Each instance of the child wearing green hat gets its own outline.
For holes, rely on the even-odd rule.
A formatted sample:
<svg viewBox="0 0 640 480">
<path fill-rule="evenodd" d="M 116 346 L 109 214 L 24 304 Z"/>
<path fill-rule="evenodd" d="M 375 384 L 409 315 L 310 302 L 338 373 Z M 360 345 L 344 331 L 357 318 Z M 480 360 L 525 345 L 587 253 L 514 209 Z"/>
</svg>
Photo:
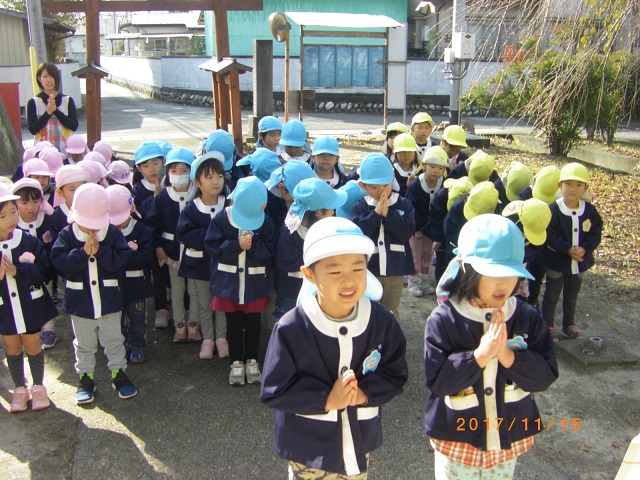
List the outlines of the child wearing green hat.
<svg viewBox="0 0 640 480">
<path fill-rule="evenodd" d="M 482 150 L 477 150 L 470 158 L 458 163 L 456 167 L 451 170 L 447 177 L 453 179 L 461 178 L 466 176 L 471 180 L 474 185 L 483 181 L 487 181 L 495 182 L 499 180 L 499 176 L 495 170 L 495 162 L 493 157 Z"/>
<path fill-rule="evenodd" d="M 394 184 L 392 190 L 398 192 L 402 197 L 406 197 L 408 185 L 413 181 L 419 167 L 419 163 L 418 146 L 413 136 L 409 134 L 399 134 L 394 141 L 394 159 L 393 163 L 394 171 Z"/>
<path fill-rule="evenodd" d="M 449 159 L 448 177 L 453 169 L 459 164 L 464 162 L 469 156 L 461 150 L 469 148 L 466 142 L 466 132 L 460 125 L 449 125 L 444 129 L 440 146 L 445 150 Z"/>
<path fill-rule="evenodd" d="M 393 162 L 394 158 L 393 153 L 393 148 L 395 137 L 402 133 L 409 133 L 407 126 L 400 122 L 395 122 L 388 125 L 386 131 L 386 135 L 384 144 L 382 150 L 383 154 Z"/>
<path fill-rule="evenodd" d="M 552 216 L 547 231 L 547 243 L 540 260 L 547 270 L 546 284 L 542 302 L 542 313 L 556 342 L 558 339 L 554 326 L 555 308 L 561 294 L 563 295 L 563 308 L 562 335 L 570 339 L 578 339 L 581 335 L 575 321 L 575 312 L 577 300 L 585 272 L 595 264 L 593 252 L 600 244 L 603 224 L 602 219 L 595 207 L 581 198 L 586 193 L 589 183 L 589 176 L 586 167 L 578 163 L 569 163 L 562 168 L 558 185 L 563 196 L 549 206 Z"/>
<path fill-rule="evenodd" d="M 522 163 L 513 161 L 505 171 L 499 180 L 493 182 L 499 194 L 499 202 L 495 212 L 497 214 L 501 214 L 503 208 L 510 202 L 517 200 L 519 193 L 524 189 L 529 186 L 533 178 L 533 175 L 529 168 Z"/>
</svg>

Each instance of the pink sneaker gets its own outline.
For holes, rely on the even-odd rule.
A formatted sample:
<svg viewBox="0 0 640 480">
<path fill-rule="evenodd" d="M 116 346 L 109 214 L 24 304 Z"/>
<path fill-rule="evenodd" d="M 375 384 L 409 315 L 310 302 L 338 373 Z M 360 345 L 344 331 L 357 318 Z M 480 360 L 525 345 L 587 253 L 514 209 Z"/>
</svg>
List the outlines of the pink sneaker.
<svg viewBox="0 0 640 480">
<path fill-rule="evenodd" d="M 22 412 L 27 410 L 28 403 L 31 399 L 31 393 L 27 387 L 22 386 L 14 389 L 12 402 L 10 408 L 11 413 L 15 413 Z"/>
<path fill-rule="evenodd" d="M 175 333 L 173 338 L 173 342 L 176 343 L 183 343 L 187 341 L 187 329 L 186 324 L 182 323 L 180 323 L 175 326 Z"/>
<path fill-rule="evenodd" d="M 220 357 L 221 358 L 225 358 L 229 357 L 229 348 L 227 340 L 224 338 L 220 338 L 215 341 L 216 347 L 217 350 Z"/>
<path fill-rule="evenodd" d="M 32 400 L 31 407 L 33 411 L 41 410 L 50 407 L 50 400 L 49 400 L 46 388 L 44 385 L 35 385 L 31 388 Z"/>
<path fill-rule="evenodd" d="M 206 339 L 202 341 L 201 349 L 199 354 L 199 358 L 204 360 L 207 359 L 212 359 L 214 354 L 215 346 L 213 339 Z"/>
<path fill-rule="evenodd" d="M 187 342 L 193 343 L 198 342 L 202 340 L 202 336 L 200 332 L 200 326 L 198 323 L 192 322 L 188 324 L 187 332 L 188 332 L 187 338 Z"/>
<path fill-rule="evenodd" d="M 157 328 L 166 328 L 168 327 L 169 319 L 169 311 L 166 309 L 161 309 L 157 311 L 156 312 L 156 316 L 154 322 L 154 326 Z"/>
</svg>

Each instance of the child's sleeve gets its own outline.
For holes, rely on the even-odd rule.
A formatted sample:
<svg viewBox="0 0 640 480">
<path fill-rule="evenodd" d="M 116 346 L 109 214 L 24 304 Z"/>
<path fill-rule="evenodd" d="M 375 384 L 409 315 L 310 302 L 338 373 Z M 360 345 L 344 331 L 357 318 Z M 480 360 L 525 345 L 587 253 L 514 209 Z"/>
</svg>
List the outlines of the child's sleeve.
<svg viewBox="0 0 640 480">
<path fill-rule="evenodd" d="M 301 267 L 300 260 L 300 250 L 296 242 L 296 231 L 290 234 L 287 228 L 281 228 L 278 239 L 275 257 L 275 265 L 278 271 L 283 272 L 299 272 Z"/>
<path fill-rule="evenodd" d="M 406 339 L 398 323 L 391 314 L 387 313 L 391 317 L 385 336 L 385 343 L 382 348 L 380 362 L 375 371 L 363 374 L 362 370 L 355 373 L 359 376 L 358 385 L 366 395 L 368 400 L 367 406 L 380 406 L 388 402 L 395 396 L 401 393 L 404 385 L 408 378 L 408 367 L 406 361 Z"/>
<path fill-rule="evenodd" d="M 555 203 L 550 206 L 552 217 L 547 229 L 547 247 L 556 252 L 564 254 L 567 254 L 572 247 L 571 242 L 566 240 L 562 234 L 561 215 L 556 204 Z"/>
<path fill-rule="evenodd" d="M 443 307 L 437 307 L 427 321 L 425 332 L 425 361 L 426 385 L 433 394 L 439 397 L 451 396 L 480 381 L 483 371 L 475 360 L 473 350 L 455 351 L 450 342 L 446 330 L 446 323 L 451 321 L 442 310 Z"/>
<path fill-rule="evenodd" d="M 126 268 L 133 269 L 143 269 L 151 266 L 151 263 L 156 259 L 151 235 L 147 229 L 142 225 L 140 224 L 139 237 L 136 241 L 138 246 L 137 250 L 131 250 L 130 258 Z"/>
<path fill-rule="evenodd" d="M 429 236 L 433 241 L 441 242 L 441 243 L 445 242 L 444 222 L 447 212 L 448 191 L 444 187 L 436 193 L 427 218 L 427 223 L 423 230 L 423 233 L 428 228 Z"/>
<path fill-rule="evenodd" d="M 111 237 L 112 241 L 105 244 L 100 243 L 98 250 L 94 255 L 97 260 L 100 267 L 109 272 L 114 272 L 118 273 L 126 269 L 128 263 L 131 255 L 132 250 L 127 243 L 123 234 L 115 227 L 110 226 L 107 234 L 107 238 Z"/>
<path fill-rule="evenodd" d="M 191 215 L 192 210 L 191 206 L 194 203 L 190 203 L 180 214 L 176 231 L 176 240 L 187 248 L 198 250 L 200 251 L 204 249 L 204 239 L 207 229 L 196 223 L 195 219 Z"/>
<path fill-rule="evenodd" d="M 35 257 L 33 263 L 21 262 L 20 257 L 15 260 L 16 273 L 15 277 L 16 283 L 24 287 L 35 285 L 39 285 L 43 283 L 50 265 L 43 245 L 36 237 L 32 237 L 27 240 L 28 243 L 26 252 L 32 253 Z"/>
<path fill-rule="evenodd" d="M 145 218 L 144 222 L 151 233 L 153 241 L 154 248 L 162 247 L 162 239 L 161 237 L 163 229 L 163 218 L 161 200 L 161 194 L 154 197 L 150 197 L 152 200 L 149 210 Z"/>
<path fill-rule="evenodd" d="M 55 269 L 63 273 L 69 273 L 81 271 L 87 267 L 89 257 L 84 250 L 84 244 L 76 248 L 71 244 L 73 235 L 70 233 L 69 228 L 61 231 L 52 248 L 50 255 L 50 260 Z"/>
<path fill-rule="evenodd" d="M 207 230 L 204 241 L 204 247 L 207 253 L 211 258 L 214 263 L 222 260 L 232 262 L 236 261 L 242 250 L 240 246 L 239 239 L 235 238 L 230 240 L 226 238 L 222 221 L 227 215 L 219 214 L 214 217 Z"/>
<path fill-rule="evenodd" d="M 588 231 L 584 233 L 583 239 L 580 245 L 584 249 L 587 254 L 591 254 L 599 245 L 601 241 L 603 222 L 601 216 L 593 206 L 593 213 L 590 217 L 591 226 Z M 584 228 L 584 221 L 583 226 Z"/>
<path fill-rule="evenodd" d="M 529 326 L 527 344 L 527 349 L 514 351 L 515 357 L 513 365 L 509 368 L 500 367 L 506 378 L 518 385 L 522 389 L 528 392 L 544 391 L 558 378 L 559 374 L 556 353 L 556 348 L 549 332 L 549 328 L 539 312 L 531 308 L 521 308 L 521 315 L 527 315 Z"/>
<path fill-rule="evenodd" d="M 404 201 L 399 202 L 398 209 L 393 208 L 389 208 L 386 217 L 382 217 L 382 223 L 385 228 L 385 232 L 392 232 L 393 237 L 404 242 L 408 241 L 415 234 L 415 212 L 413 207 L 410 202 L 405 199 L 401 199 Z"/>
<path fill-rule="evenodd" d="M 351 212 L 351 221 L 360 227 L 364 234 L 370 238 L 377 238 L 378 232 L 383 218 L 375 212 L 375 209 L 369 206 L 364 199 L 359 199 L 354 205 Z"/>
<path fill-rule="evenodd" d="M 254 234 L 252 241 L 252 247 L 247 251 L 247 255 L 259 260 L 266 261 L 271 259 L 275 256 L 276 238 L 276 231 L 271 221 L 266 216 L 262 227 L 256 232 Z"/>
<path fill-rule="evenodd" d="M 325 407 L 327 399 L 333 387 L 319 379 L 309 375 L 298 375 L 291 345 L 291 339 L 287 337 L 286 332 L 277 323 L 270 338 L 263 368 L 260 399 L 266 406 L 284 412 L 310 415 L 326 413 Z"/>
</svg>

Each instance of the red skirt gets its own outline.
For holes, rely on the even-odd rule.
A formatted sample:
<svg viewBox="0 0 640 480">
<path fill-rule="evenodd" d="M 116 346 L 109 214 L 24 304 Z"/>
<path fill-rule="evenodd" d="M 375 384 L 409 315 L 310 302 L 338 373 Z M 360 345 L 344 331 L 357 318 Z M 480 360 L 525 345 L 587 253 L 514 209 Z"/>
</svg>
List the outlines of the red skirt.
<svg viewBox="0 0 640 480">
<path fill-rule="evenodd" d="M 269 302 L 269 298 L 267 297 L 258 299 L 246 304 L 240 304 L 230 299 L 217 296 L 214 297 L 210 305 L 210 307 L 213 311 L 226 312 L 242 311 L 244 313 L 261 313 L 267 310 Z"/>
</svg>

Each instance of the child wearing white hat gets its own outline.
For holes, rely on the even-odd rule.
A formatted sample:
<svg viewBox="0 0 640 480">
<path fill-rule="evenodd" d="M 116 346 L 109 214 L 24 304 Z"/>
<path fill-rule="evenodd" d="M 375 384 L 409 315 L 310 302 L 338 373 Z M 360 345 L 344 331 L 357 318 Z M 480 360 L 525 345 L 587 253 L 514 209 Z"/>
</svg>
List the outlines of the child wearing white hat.
<svg viewBox="0 0 640 480">
<path fill-rule="evenodd" d="M 273 330 L 265 359 L 260 401 L 275 410 L 275 440 L 278 454 L 288 461 L 289 478 L 367 478 L 368 454 L 382 444 L 380 407 L 400 393 L 409 375 L 405 357 L 406 341 L 399 324 L 385 307 L 369 298 L 379 298 L 380 283 L 367 272 L 367 263 L 376 245 L 352 222 L 344 218 L 330 217 L 319 221 L 310 228 L 304 240 L 302 272 L 306 281 L 314 287 L 309 296 L 300 298 L 298 306 L 284 315 Z"/>
<path fill-rule="evenodd" d="M 541 431 L 540 414 L 531 393 L 545 391 L 558 377 L 556 351 L 547 327 L 539 312 L 515 296 L 520 278 L 532 278 L 524 267 L 524 239 L 515 224 L 504 217 L 485 213 L 469 220 L 461 230 L 456 257 L 450 263 L 437 288 L 437 295 L 449 298 L 434 310 L 426 322 L 425 339 L 425 366 L 427 386 L 430 392 L 425 411 L 425 433 L 430 436 L 435 458 L 435 477 L 444 479 L 463 478 L 512 478 L 517 457 L 533 447 L 533 435 Z"/>
<path fill-rule="evenodd" d="M 66 285 L 62 310 L 70 315 L 75 337 L 74 344 L 76 360 L 75 369 L 79 376 L 79 385 L 75 399 L 76 404 L 85 404 L 93 402 L 95 389 L 94 375 L 98 342 L 103 348 L 108 360 L 108 367 L 111 372 L 112 383 L 120 398 L 124 399 L 136 396 L 137 390 L 125 373 L 127 363 L 123 336 L 121 330 L 121 317 L 124 306 L 120 274 L 125 270 L 131 255 L 131 250 L 120 230 L 109 222 L 109 198 L 104 188 L 95 184 L 86 184 L 78 187 L 68 217 L 70 225 L 61 231 L 51 251 L 51 261 L 56 269 L 64 274 Z"/>
</svg>

